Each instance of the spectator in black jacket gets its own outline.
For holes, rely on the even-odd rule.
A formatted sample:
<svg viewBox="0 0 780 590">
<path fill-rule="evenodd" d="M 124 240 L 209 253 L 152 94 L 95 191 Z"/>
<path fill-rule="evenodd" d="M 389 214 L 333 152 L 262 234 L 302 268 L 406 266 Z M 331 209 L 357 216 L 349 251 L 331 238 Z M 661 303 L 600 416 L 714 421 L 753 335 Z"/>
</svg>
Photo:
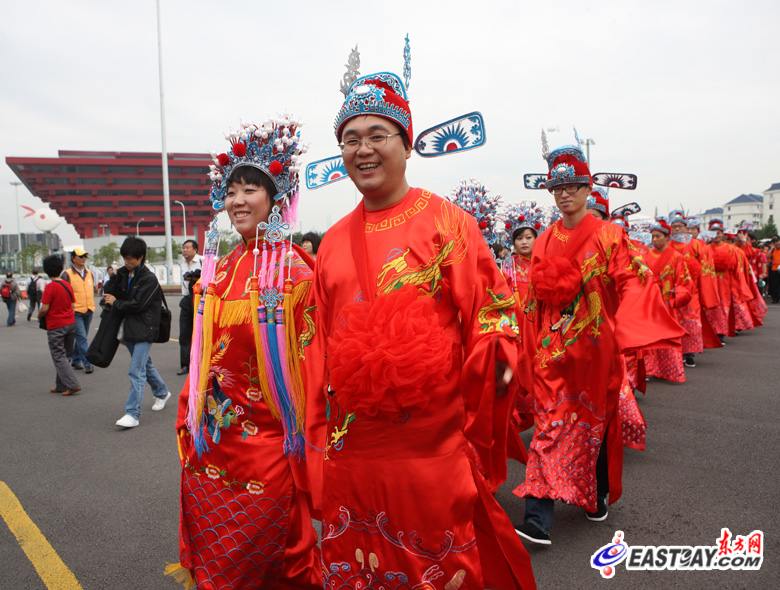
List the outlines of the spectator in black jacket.
<svg viewBox="0 0 780 590">
<path fill-rule="evenodd" d="M 115 424 L 120 427 L 131 428 L 138 426 L 145 385 L 148 381 L 155 398 L 152 411 L 161 411 L 172 394 L 151 361 L 150 349 L 158 334 L 162 304 L 162 290 L 154 273 L 145 266 L 146 244 L 141 238 L 127 237 L 119 250 L 125 264 L 104 287 L 104 303 L 114 308 L 123 318 L 120 339 L 131 353 L 130 375 L 130 392 L 125 408 L 125 413 Z"/>
</svg>

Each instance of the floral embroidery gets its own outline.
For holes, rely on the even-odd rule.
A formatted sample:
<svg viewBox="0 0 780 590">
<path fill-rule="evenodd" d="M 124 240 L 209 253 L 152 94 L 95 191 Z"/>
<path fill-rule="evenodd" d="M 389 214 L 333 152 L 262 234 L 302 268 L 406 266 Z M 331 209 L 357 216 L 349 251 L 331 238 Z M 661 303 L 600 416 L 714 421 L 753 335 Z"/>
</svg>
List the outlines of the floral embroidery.
<svg viewBox="0 0 780 590">
<path fill-rule="evenodd" d="M 246 484 L 246 489 L 248 493 L 255 495 L 263 494 L 264 492 L 265 483 L 253 480 Z"/>
<path fill-rule="evenodd" d="M 258 432 L 258 428 L 256 424 L 251 421 L 247 420 L 242 423 L 242 439 L 245 440 L 249 436 L 255 436 Z"/>
<path fill-rule="evenodd" d="M 211 479 L 218 479 L 226 475 L 226 471 L 221 469 L 218 467 L 211 464 L 203 468 L 203 471 L 206 476 Z"/>
</svg>

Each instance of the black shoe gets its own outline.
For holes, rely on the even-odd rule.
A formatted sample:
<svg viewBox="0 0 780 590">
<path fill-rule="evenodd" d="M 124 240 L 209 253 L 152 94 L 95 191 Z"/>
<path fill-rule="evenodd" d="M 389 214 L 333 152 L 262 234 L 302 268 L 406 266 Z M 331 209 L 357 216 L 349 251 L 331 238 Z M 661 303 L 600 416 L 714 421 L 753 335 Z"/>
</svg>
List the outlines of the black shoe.
<svg viewBox="0 0 780 590">
<path fill-rule="evenodd" d="M 526 522 L 515 530 L 520 537 L 536 544 L 545 545 L 551 545 L 551 540 L 549 535 L 530 522 Z"/>
<path fill-rule="evenodd" d="M 85 373 L 87 374 L 91 374 L 94 372 L 94 368 L 91 366 L 87 366 L 89 367 L 85 367 Z"/>
<path fill-rule="evenodd" d="M 597 510 L 594 512 L 586 512 L 586 516 L 590 521 L 600 522 L 606 520 L 608 515 L 608 495 L 606 496 L 597 498 Z"/>
<path fill-rule="evenodd" d="M 684 355 L 684 366 L 688 368 L 695 368 L 696 366 L 695 359 L 694 355 L 690 354 L 688 355 Z"/>
<path fill-rule="evenodd" d="M 189 368 L 187 367 L 183 367 L 175 374 L 179 375 L 179 376 L 188 374 L 189 370 Z"/>
<path fill-rule="evenodd" d="M 72 368 L 75 370 L 84 370 L 84 366 L 80 364 L 72 364 Z"/>
</svg>

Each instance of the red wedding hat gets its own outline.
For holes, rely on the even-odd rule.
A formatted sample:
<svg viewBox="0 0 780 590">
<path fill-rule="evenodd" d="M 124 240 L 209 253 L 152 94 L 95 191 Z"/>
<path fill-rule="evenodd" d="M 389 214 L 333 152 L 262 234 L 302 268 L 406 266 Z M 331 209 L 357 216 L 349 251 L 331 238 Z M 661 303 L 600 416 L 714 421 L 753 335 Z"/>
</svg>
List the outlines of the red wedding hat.
<svg viewBox="0 0 780 590">
<path fill-rule="evenodd" d="M 594 187 L 587 201 L 587 208 L 596 210 L 600 212 L 608 219 L 610 214 L 609 207 L 608 189 L 601 187 Z"/>
<path fill-rule="evenodd" d="M 655 221 L 650 231 L 659 231 L 663 233 L 667 236 L 671 234 L 671 228 L 668 222 L 663 218 L 658 217 Z"/>
<path fill-rule="evenodd" d="M 343 128 L 350 119 L 362 115 L 375 115 L 390 120 L 402 128 L 409 141 L 409 146 L 414 144 L 413 138 L 412 117 L 405 85 L 398 76 L 389 72 L 380 72 L 359 77 L 351 84 L 344 102 L 337 116 L 334 127 L 337 138 L 340 142 Z"/>
<path fill-rule="evenodd" d="M 579 147 L 572 145 L 568 145 L 556 149 L 550 152 L 547 158 L 549 169 L 545 188 L 550 190 L 558 186 L 569 184 L 587 184 L 592 186 L 592 178 L 586 158 L 582 151 Z"/>
<path fill-rule="evenodd" d="M 708 229 L 711 231 L 722 230 L 724 229 L 723 221 L 720 219 L 711 219 L 708 225 Z"/>
</svg>

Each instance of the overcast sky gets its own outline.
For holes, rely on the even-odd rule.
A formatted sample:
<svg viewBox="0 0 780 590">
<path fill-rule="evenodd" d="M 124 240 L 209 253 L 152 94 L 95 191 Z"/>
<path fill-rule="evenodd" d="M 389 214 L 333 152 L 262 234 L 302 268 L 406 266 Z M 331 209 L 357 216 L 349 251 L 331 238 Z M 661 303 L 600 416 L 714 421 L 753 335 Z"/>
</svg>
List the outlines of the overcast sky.
<svg viewBox="0 0 780 590">
<path fill-rule="evenodd" d="M 780 4 L 777 0 L 645 1 L 486 1 L 304 2 L 161 0 L 168 151 L 224 151 L 223 133 L 243 120 L 261 121 L 280 112 L 290 112 L 303 121 L 310 160 L 337 154 L 332 124 L 342 99 L 338 87 L 351 46 L 360 45 L 361 73 L 387 69 L 401 73 L 403 38 L 409 32 L 412 51 L 412 79 L 409 91 L 416 131 L 474 109 L 485 115 L 488 143 L 479 150 L 437 159 L 412 158 L 407 172 L 410 184 L 448 194 L 462 177 L 476 177 L 509 202 L 535 198 L 551 204 L 549 193 L 523 190 L 522 173 L 545 171 L 539 140 L 541 127 L 559 127 L 550 144 L 571 143 L 571 126 L 597 142 L 590 152 L 594 171 L 634 172 L 640 177 L 636 192 L 611 191 L 612 206 L 636 199 L 647 212 L 685 205 L 694 212 L 721 204 L 742 193 L 760 193 L 780 177 Z M 4 3 L 0 27 L 0 155 L 54 157 L 58 149 L 159 151 L 160 141 L 155 1 L 26 0 Z M 301 226 L 323 230 L 349 211 L 356 201 L 352 183 L 344 181 L 312 192 L 302 188 Z M 15 232 L 12 174 L 3 161 L 0 188 L 0 233 Z M 20 204 L 40 207 L 40 202 L 20 187 Z M 57 230 L 71 244 L 76 232 Z M 22 220 L 22 231 L 33 231 L 32 223 Z"/>
</svg>

